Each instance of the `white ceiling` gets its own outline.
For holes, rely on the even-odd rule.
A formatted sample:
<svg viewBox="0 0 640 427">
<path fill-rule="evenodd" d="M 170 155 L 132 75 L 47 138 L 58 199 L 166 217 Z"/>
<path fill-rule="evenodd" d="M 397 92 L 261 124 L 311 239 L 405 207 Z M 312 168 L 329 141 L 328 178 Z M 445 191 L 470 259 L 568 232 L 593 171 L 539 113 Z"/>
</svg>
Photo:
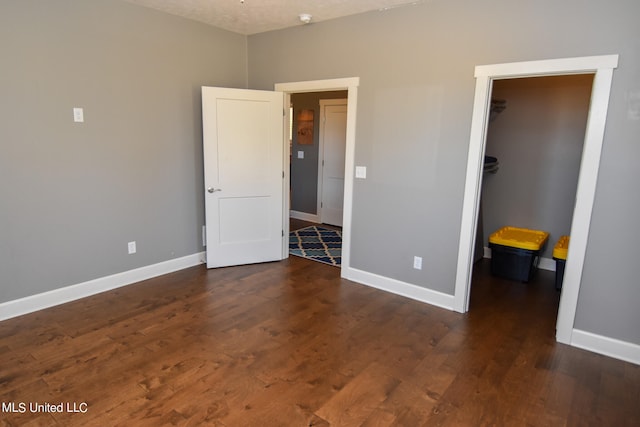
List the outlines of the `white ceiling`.
<svg viewBox="0 0 640 427">
<path fill-rule="evenodd" d="M 392 8 L 420 3 L 425 0 L 289 0 L 125 0 L 132 3 L 202 22 L 227 30 L 246 35 L 301 25 L 299 15 L 305 13 L 312 15 L 312 23 L 355 14 L 377 10 L 386 10 Z"/>
</svg>

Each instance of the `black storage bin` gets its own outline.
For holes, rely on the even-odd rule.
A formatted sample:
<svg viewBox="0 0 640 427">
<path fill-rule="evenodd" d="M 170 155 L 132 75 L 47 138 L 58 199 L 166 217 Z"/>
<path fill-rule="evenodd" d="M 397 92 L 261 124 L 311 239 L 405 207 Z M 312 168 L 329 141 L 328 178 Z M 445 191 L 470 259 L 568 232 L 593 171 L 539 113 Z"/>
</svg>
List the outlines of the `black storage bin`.
<svg viewBox="0 0 640 427">
<path fill-rule="evenodd" d="M 516 281 L 525 282 L 529 282 L 536 270 L 539 262 L 539 251 L 530 250 L 489 243 L 491 250 L 491 273 L 494 275 Z"/>
<path fill-rule="evenodd" d="M 558 241 L 554 247 L 553 254 L 553 258 L 556 262 L 556 267 L 555 286 L 557 290 L 561 290 L 562 286 L 565 267 L 570 239 L 570 236 L 566 235 L 562 235 L 558 240 Z"/>
<path fill-rule="evenodd" d="M 565 259 L 553 258 L 556 262 L 555 285 L 556 290 L 561 290 L 562 288 L 563 279 L 566 261 Z"/>
</svg>

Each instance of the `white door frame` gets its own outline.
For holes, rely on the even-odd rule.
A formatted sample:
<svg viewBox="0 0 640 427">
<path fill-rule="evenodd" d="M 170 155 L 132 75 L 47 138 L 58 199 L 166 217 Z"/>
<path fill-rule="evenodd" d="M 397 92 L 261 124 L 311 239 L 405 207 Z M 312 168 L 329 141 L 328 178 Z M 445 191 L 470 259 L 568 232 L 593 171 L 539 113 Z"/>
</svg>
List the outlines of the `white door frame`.
<svg viewBox="0 0 640 427">
<path fill-rule="evenodd" d="M 618 64 L 618 55 L 597 56 L 487 65 L 475 67 L 476 82 L 463 204 L 453 310 L 463 313 L 468 311 L 473 263 L 473 255 L 482 179 L 483 161 L 493 80 L 574 74 L 594 74 L 594 78 L 577 189 L 571 229 L 571 240 L 566 263 L 556 329 L 556 340 L 562 343 L 571 344 L 575 317 L 594 199 L 610 94 L 613 70 Z"/>
<path fill-rule="evenodd" d="M 357 94 L 359 83 L 359 77 L 285 83 L 275 83 L 275 90 L 285 94 L 284 106 L 291 105 L 290 95 L 294 93 L 323 92 L 341 90 L 347 90 L 347 113 L 346 136 L 345 169 L 344 205 L 342 236 L 342 246 L 341 277 L 345 277 L 345 272 L 349 270 L 350 264 L 351 230 L 355 162 L 355 136 L 357 101 Z M 289 213 L 290 209 L 288 197 L 284 197 L 283 216 L 283 229 L 288 237 L 289 229 Z M 290 173 L 289 168 L 285 168 L 285 177 L 283 184 L 283 194 L 287 194 L 290 184 Z M 283 160 L 287 165 L 289 161 L 289 142 L 287 136 L 283 141 L 285 147 Z M 283 239 L 283 259 L 289 256 L 288 239 Z M 283 126 L 288 130 L 289 124 L 289 108 L 285 108 Z"/>
<path fill-rule="evenodd" d="M 318 158 L 318 174 L 317 178 L 318 182 L 317 187 L 317 206 L 316 210 L 319 222 L 322 223 L 322 217 L 323 183 L 324 171 L 323 167 L 324 159 L 324 136 L 325 114 L 324 107 L 334 105 L 347 105 L 348 99 L 343 98 L 341 99 L 322 99 L 319 101 L 320 107 L 320 118 L 319 135 Z"/>
</svg>

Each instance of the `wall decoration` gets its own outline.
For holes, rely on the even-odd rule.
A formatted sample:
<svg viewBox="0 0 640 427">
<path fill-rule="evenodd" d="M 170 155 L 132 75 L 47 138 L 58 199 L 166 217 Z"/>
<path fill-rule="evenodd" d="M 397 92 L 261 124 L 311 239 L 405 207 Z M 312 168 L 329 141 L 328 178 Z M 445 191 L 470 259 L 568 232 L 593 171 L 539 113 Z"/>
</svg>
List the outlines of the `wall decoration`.
<svg viewBox="0 0 640 427">
<path fill-rule="evenodd" d="M 297 117 L 297 125 L 296 129 L 297 139 L 297 143 L 301 145 L 313 145 L 314 137 L 314 110 L 308 109 L 298 110 Z"/>
</svg>

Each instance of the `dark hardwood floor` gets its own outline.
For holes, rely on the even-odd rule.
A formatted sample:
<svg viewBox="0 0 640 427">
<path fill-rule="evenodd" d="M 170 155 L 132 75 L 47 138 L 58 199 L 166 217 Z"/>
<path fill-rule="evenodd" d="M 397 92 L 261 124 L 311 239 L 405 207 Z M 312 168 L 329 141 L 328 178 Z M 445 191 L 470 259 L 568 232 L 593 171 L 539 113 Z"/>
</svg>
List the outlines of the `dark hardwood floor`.
<svg viewBox="0 0 640 427">
<path fill-rule="evenodd" d="M 558 298 L 553 285 L 553 274 L 543 271 L 528 285 L 490 277 L 485 260 L 476 265 L 470 312 L 462 315 L 340 279 L 337 268 L 295 257 L 281 262 L 210 270 L 199 266 L 0 323 L 0 426 L 157 426 L 166 425 L 203 426 L 640 426 L 640 367 L 556 343 L 553 336 Z M 68 405 L 84 412 L 30 412 L 29 404 Z M 10 404 L 26 406 L 26 413 L 9 412 Z"/>
</svg>

